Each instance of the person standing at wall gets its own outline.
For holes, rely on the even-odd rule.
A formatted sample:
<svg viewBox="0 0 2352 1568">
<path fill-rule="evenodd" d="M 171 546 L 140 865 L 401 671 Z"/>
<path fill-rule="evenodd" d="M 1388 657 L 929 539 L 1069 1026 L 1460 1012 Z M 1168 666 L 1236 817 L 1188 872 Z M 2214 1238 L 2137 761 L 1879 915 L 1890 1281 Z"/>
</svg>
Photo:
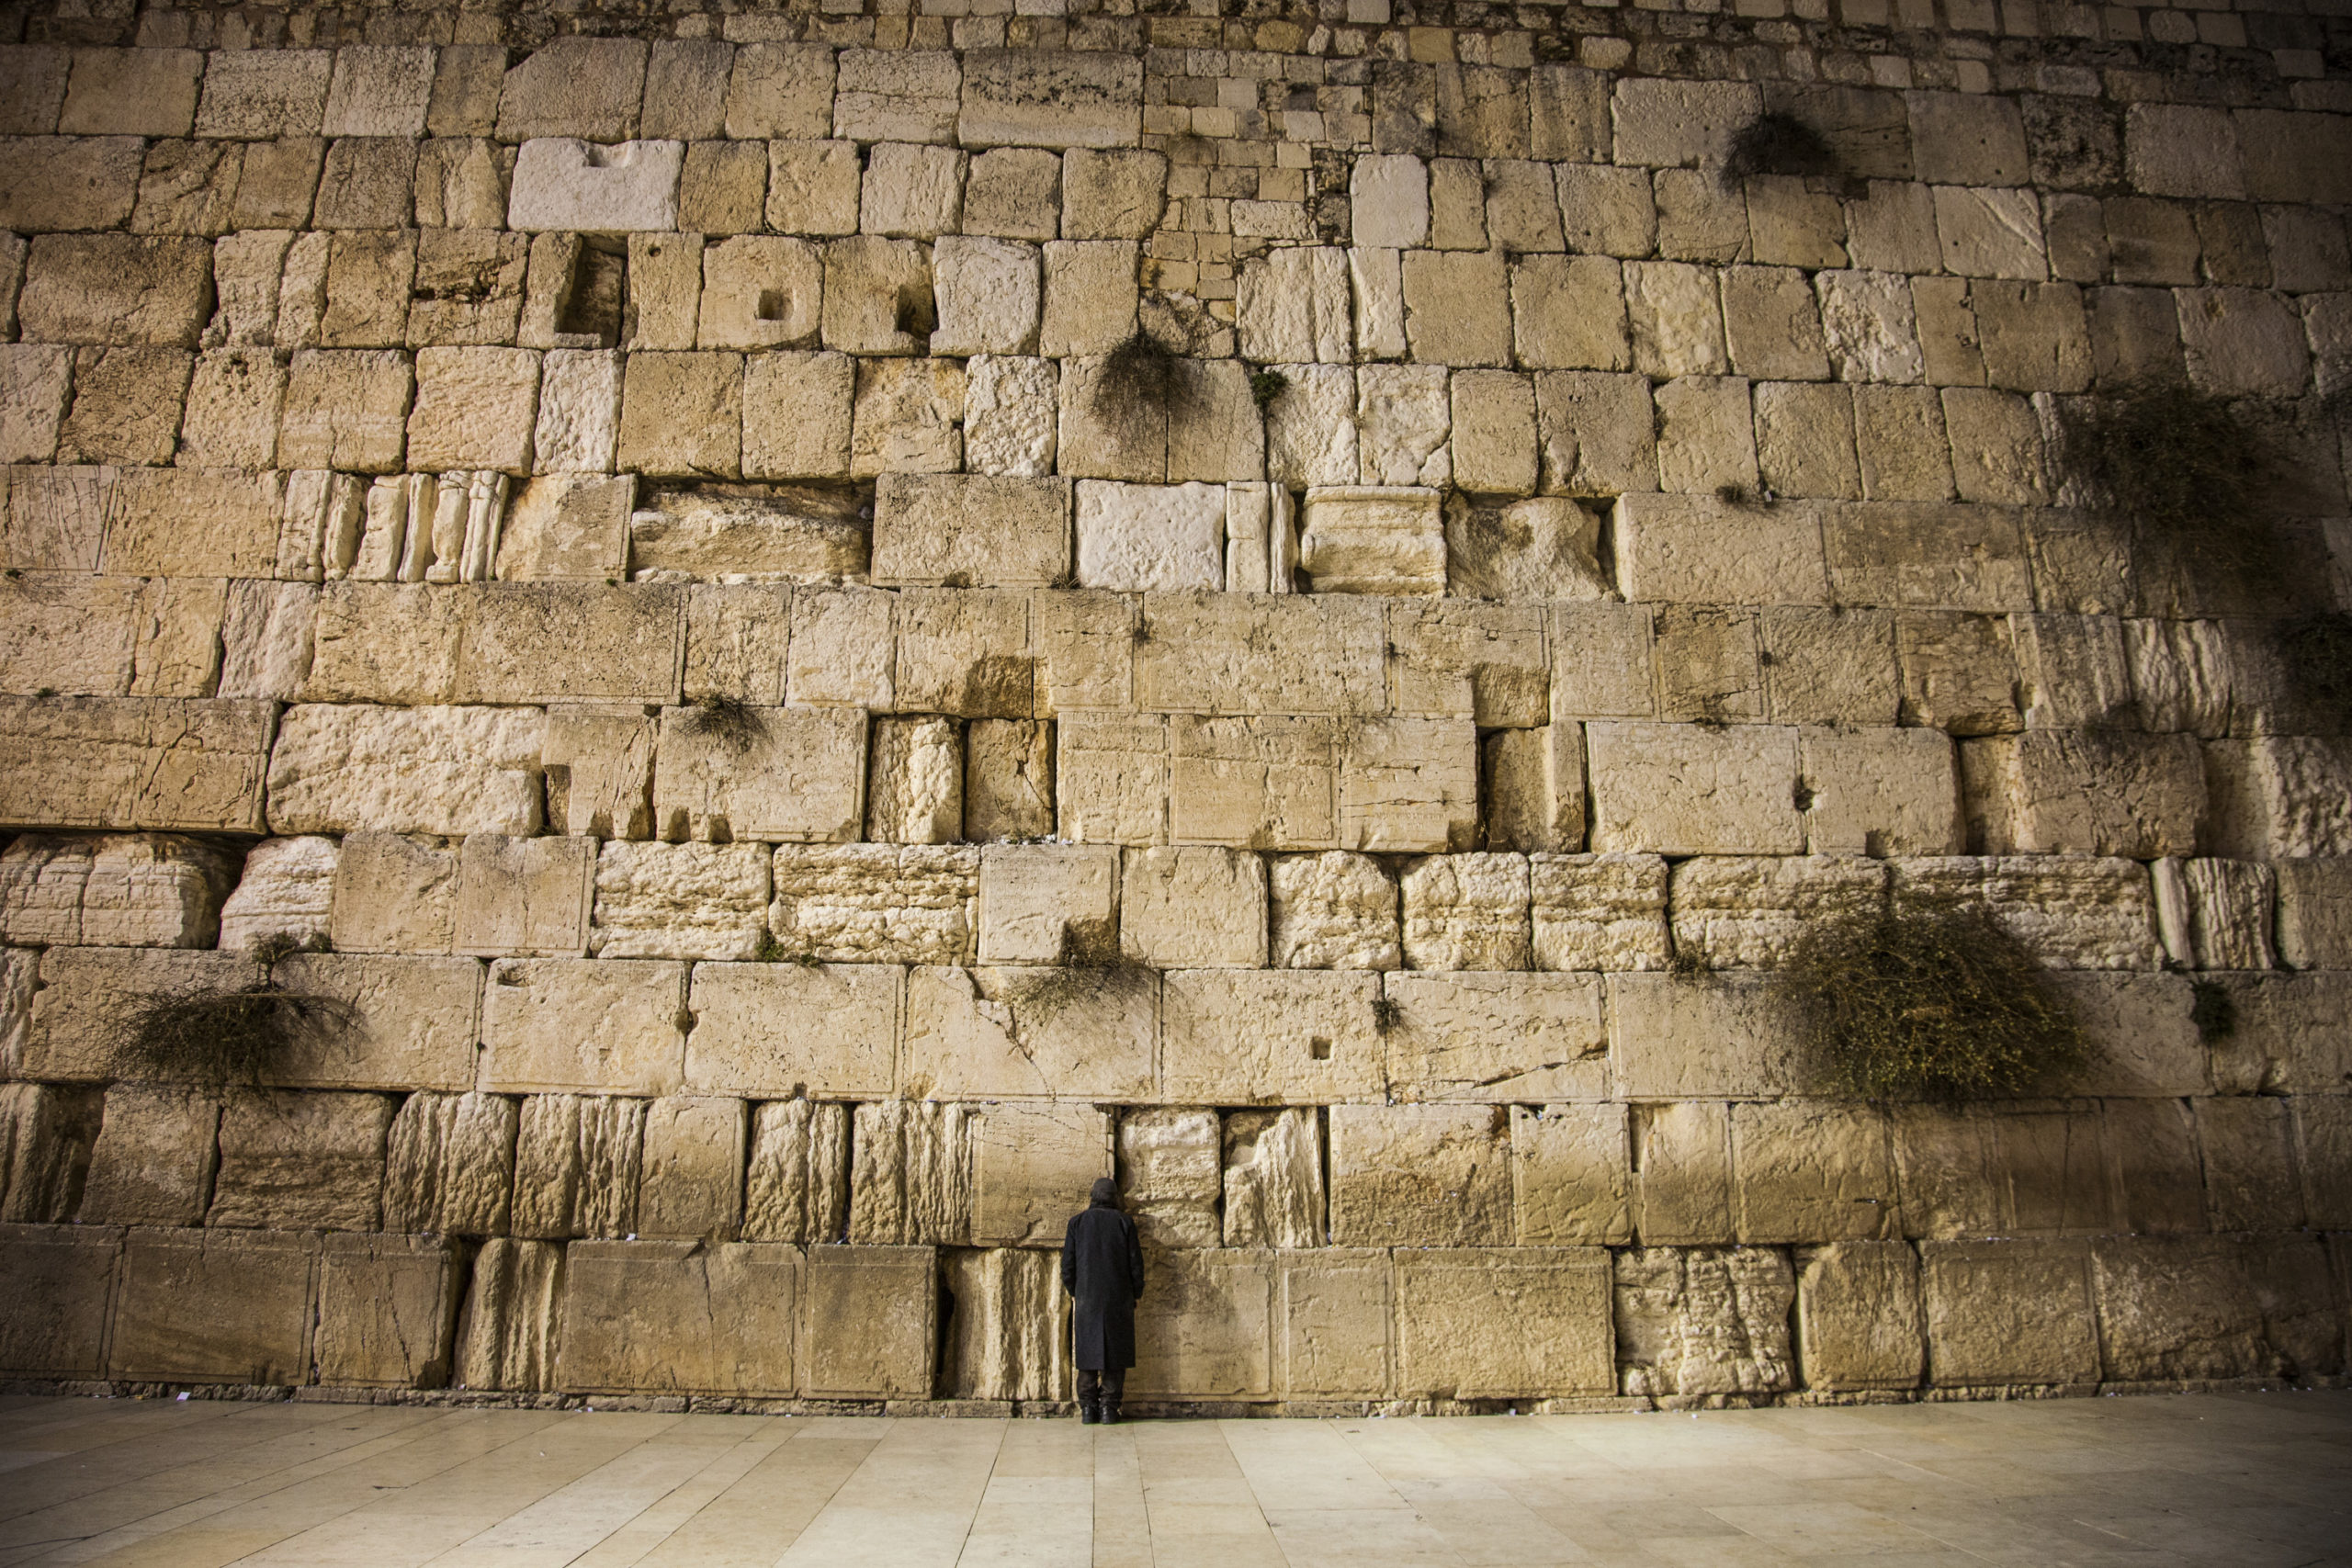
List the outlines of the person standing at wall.
<svg viewBox="0 0 2352 1568">
<path fill-rule="evenodd" d="M 1062 1283 L 1074 1301 L 1074 1354 L 1082 1421 L 1086 1424 L 1116 1424 L 1121 1418 L 1125 1373 L 1135 1363 L 1134 1307 L 1145 1282 L 1137 1227 L 1120 1208 L 1115 1182 L 1104 1177 L 1092 1182 L 1089 1207 L 1068 1222 L 1060 1265 Z"/>
</svg>

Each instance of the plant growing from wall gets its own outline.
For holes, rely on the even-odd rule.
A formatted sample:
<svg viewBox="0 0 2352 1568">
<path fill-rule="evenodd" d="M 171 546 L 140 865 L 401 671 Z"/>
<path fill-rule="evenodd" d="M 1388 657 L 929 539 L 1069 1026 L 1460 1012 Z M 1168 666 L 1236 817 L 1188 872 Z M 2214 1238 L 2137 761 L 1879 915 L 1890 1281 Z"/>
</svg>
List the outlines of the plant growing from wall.
<svg viewBox="0 0 2352 1568">
<path fill-rule="evenodd" d="M 2191 981 L 2192 998 L 2190 1018 L 2202 1043 L 2210 1048 L 2232 1038 L 2236 1031 L 2236 1010 L 2233 997 L 2222 983 L 2208 978 L 2198 978 Z"/>
<path fill-rule="evenodd" d="M 2352 612 L 2322 611 L 2283 622 L 2275 632 L 2275 644 L 2299 694 L 2330 724 L 2338 728 L 2352 728 Z"/>
<path fill-rule="evenodd" d="M 1846 172 L 1838 154 L 1818 130 L 1794 116 L 1781 111 L 1767 111 L 1749 120 L 1731 138 L 1720 175 L 1725 189 L 1736 188 L 1747 178 L 1761 175 L 1838 177 Z"/>
<path fill-rule="evenodd" d="M 120 1018 L 112 1055 L 117 1076 L 132 1080 L 178 1082 L 211 1089 L 258 1088 L 299 1053 L 334 1043 L 361 1021 L 357 1009 L 339 998 L 289 991 L 280 985 L 274 971 L 283 958 L 308 947 L 283 933 L 256 943 L 252 955 L 262 974 L 254 983 L 233 989 L 212 988 L 149 996 L 132 1004 Z"/>
<path fill-rule="evenodd" d="M 1772 998 L 1793 1026 L 1804 1056 L 1846 1091 L 1867 1099 L 1908 1098 L 1956 1100 L 2017 1092 L 2060 1078 L 2081 1066 L 2086 1052 L 2081 1025 L 2047 970 L 1983 908 L 1940 901 L 1896 901 L 1877 910 L 1815 922 L 1802 936 L 1771 982 Z"/>
<path fill-rule="evenodd" d="M 1289 378 L 1280 371 L 1269 368 L 1251 370 L 1249 378 L 1249 387 L 1253 402 L 1261 412 L 1284 392 L 1291 384 Z"/>
<path fill-rule="evenodd" d="M 731 751 L 745 752 L 766 735 L 765 721 L 757 710 L 739 698 L 712 692 L 694 700 L 680 723 L 686 735 L 709 739 Z"/>
<path fill-rule="evenodd" d="M 2263 502 L 2278 459 L 2261 426 L 2227 400 L 2184 386 L 2137 382 L 2062 404 L 2055 447 L 2060 471 L 2089 504 L 2127 526 L 2136 540 L 2170 547 L 2196 564 L 2243 570 L 2269 569 L 2276 551 L 2275 531 Z"/>
<path fill-rule="evenodd" d="M 1117 423 L 1143 416 L 1167 417 L 1182 412 L 1193 399 L 1193 366 L 1150 333 L 1138 328 L 1105 356 L 1095 391 L 1099 408 Z"/>
<path fill-rule="evenodd" d="M 1006 989 L 1002 998 L 1012 1011 L 1016 1036 L 1046 1023 L 1068 1009 L 1096 998 L 1123 996 L 1148 985 L 1158 976 L 1158 970 L 1124 952 L 1108 925 L 1092 922 L 1072 922 L 1065 926 L 1057 964 L 1022 977 Z"/>
</svg>

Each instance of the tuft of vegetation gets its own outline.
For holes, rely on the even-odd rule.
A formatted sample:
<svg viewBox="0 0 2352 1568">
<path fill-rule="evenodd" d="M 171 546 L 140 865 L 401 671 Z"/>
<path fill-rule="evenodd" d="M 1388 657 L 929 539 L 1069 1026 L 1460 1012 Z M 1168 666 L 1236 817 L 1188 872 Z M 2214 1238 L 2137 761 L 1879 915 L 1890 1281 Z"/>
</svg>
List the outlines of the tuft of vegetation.
<svg viewBox="0 0 2352 1568">
<path fill-rule="evenodd" d="M 2056 449 L 2059 469 L 2090 504 L 2130 526 L 2135 534 L 2171 544 L 2201 564 L 2241 567 L 2267 564 L 2275 542 L 2262 498 L 2275 473 L 2277 455 L 2261 424 L 2222 398 L 2179 385 L 2139 382 L 2062 404 Z"/>
<path fill-rule="evenodd" d="M 1250 390 L 1254 404 L 1262 411 L 1291 386 L 1289 378 L 1280 371 L 1272 369 L 1258 369 L 1250 372 L 1249 378 Z"/>
<path fill-rule="evenodd" d="M 1818 130 L 1794 116 L 1780 110 L 1758 114 L 1735 133 L 1728 146 L 1720 176 L 1725 189 L 1736 188 L 1744 179 L 1762 175 L 1839 178 L 1846 172 L 1838 154 Z"/>
<path fill-rule="evenodd" d="M 1148 985 L 1159 975 L 1156 969 L 1124 952 L 1109 927 L 1090 922 L 1066 925 L 1056 966 L 1027 975 L 1009 987 L 1002 998 L 1012 1011 L 1015 1034 L 1043 1025 L 1066 1010 L 1099 997 L 1119 996 Z"/>
<path fill-rule="evenodd" d="M 1727 505 L 1737 507 L 1748 507 L 1758 503 L 1761 498 L 1758 492 L 1741 481 L 1734 480 L 1719 485 L 1714 492 L 1718 500 Z"/>
<path fill-rule="evenodd" d="M 1098 381 L 1097 397 L 1102 407 L 1115 418 L 1124 419 L 1147 414 L 1167 417 L 1186 409 L 1195 395 L 1191 364 L 1149 333 L 1138 329 L 1115 347 L 1104 360 Z"/>
<path fill-rule="evenodd" d="M 332 942 L 325 932 L 315 932 L 306 938 L 298 937 L 289 931 L 278 931 L 263 936 L 251 944 L 247 954 L 266 971 L 272 969 L 282 959 L 304 953 L 324 953 L 332 951 Z"/>
<path fill-rule="evenodd" d="M 2352 614 L 2325 610 L 2280 623 L 2274 633 L 2277 649 L 2298 694 L 2335 727 L 2352 726 Z"/>
<path fill-rule="evenodd" d="M 2191 981 L 2192 1001 L 2190 1016 L 2201 1043 L 2210 1048 L 2231 1039 L 2236 1032 L 2236 1010 L 2233 998 L 2225 985 L 2212 979 L 2198 978 Z"/>
<path fill-rule="evenodd" d="M 274 977 L 275 963 L 304 946 L 282 936 L 255 944 L 263 976 L 252 985 L 231 990 L 210 989 L 150 996 L 132 1005 L 120 1020 L 112 1059 L 117 1076 L 137 1081 L 186 1083 L 207 1089 L 257 1088 L 299 1053 L 332 1043 L 359 1021 L 358 1010 L 342 998 L 286 991 Z"/>
<path fill-rule="evenodd" d="M 1812 924 L 1772 980 L 1772 997 L 1792 1024 L 1804 1056 L 1846 1091 L 1867 1099 L 1903 1098 L 1957 1100 L 2018 1092 L 2059 1078 L 2082 1065 L 2086 1048 L 2079 1022 L 2046 969 L 1981 907 L 1939 902 L 1899 901 L 1884 908 Z"/>
<path fill-rule="evenodd" d="M 1372 1017 L 1375 1032 L 1385 1037 L 1403 1024 L 1403 1010 L 1400 1004 L 1385 995 L 1374 997 L 1371 1004 Z"/>
<path fill-rule="evenodd" d="M 766 735 L 765 720 L 754 707 L 733 696 L 714 693 L 698 697 L 689 706 L 680 727 L 686 735 L 710 739 L 734 751 L 748 750 Z"/>
</svg>

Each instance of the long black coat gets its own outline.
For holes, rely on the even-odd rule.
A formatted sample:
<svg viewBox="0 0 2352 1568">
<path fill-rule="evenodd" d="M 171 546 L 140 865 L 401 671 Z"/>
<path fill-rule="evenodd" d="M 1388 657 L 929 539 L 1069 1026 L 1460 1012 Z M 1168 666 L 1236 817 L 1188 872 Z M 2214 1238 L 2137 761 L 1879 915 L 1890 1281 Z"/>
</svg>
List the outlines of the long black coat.
<svg viewBox="0 0 2352 1568">
<path fill-rule="evenodd" d="M 1074 1301 L 1075 1365 L 1080 1371 L 1101 1371 L 1135 1366 L 1134 1305 L 1144 1287 L 1143 1263 L 1137 1230 L 1132 1220 L 1116 1207 L 1097 1204 L 1074 1216 L 1067 1226 L 1060 1264 L 1062 1283 Z"/>
</svg>

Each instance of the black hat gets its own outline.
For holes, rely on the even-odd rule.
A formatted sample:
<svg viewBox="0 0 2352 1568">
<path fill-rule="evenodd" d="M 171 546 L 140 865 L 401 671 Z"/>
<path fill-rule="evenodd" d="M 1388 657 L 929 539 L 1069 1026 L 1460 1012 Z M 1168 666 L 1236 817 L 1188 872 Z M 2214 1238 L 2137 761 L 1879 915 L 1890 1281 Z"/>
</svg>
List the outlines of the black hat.
<svg viewBox="0 0 2352 1568">
<path fill-rule="evenodd" d="M 1091 1206 L 1117 1207 L 1118 1202 L 1118 1190 L 1115 1183 L 1111 1178 L 1099 1178 L 1092 1182 L 1090 1197 Z"/>
</svg>

